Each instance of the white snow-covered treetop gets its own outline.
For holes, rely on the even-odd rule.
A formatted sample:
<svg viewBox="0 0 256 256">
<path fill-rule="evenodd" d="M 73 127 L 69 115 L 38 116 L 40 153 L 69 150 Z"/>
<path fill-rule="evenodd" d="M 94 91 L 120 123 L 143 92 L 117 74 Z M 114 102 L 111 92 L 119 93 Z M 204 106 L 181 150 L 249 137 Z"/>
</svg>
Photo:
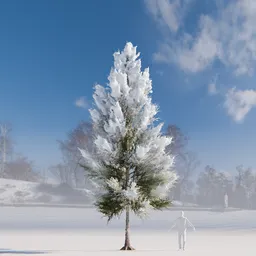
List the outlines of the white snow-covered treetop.
<svg viewBox="0 0 256 256">
<path fill-rule="evenodd" d="M 114 65 L 108 78 L 109 82 L 106 88 L 96 84 L 93 97 L 95 104 L 95 108 L 90 110 L 95 136 L 94 142 L 95 146 L 93 154 L 80 149 L 81 153 L 84 158 L 87 168 L 104 190 L 110 187 L 118 192 L 123 191 L 123 195 L 132 200 L 145 200 L 149 200 L 140 195 L 141 188 L 139 184 L 139 180 L 142 174 L 146 177 L 150 176 L 159 178 L 159 182 L 158 186 L 151 190 L 151 198 L 164 197 L 177 179 L 176 174 L 172 171 L 173 163 L 173 157 L 166 154 L 165 148 L 172 142 L 171 138 L 161 136 L 161 129 L 163 124 L 153 126 L 158 109 L 156 105 L 152 103 L 150 95 L 152 92 L 152 81 L 151 81 L 148 68 L 141 72 L 141 61 L 135 47 L 131 43 L 127 43 L 123 51 L 114 53 Z M 129 189 L 124 184 L 126 175 L 122 179 L 115 176 L 113 171 L 113 176 L 109 175 L 111 168 L 127 174 L 129 170 Z M 125 139 L 129 142 L 125 152 L 123 152 L 121 146 Z"/>
</svg>

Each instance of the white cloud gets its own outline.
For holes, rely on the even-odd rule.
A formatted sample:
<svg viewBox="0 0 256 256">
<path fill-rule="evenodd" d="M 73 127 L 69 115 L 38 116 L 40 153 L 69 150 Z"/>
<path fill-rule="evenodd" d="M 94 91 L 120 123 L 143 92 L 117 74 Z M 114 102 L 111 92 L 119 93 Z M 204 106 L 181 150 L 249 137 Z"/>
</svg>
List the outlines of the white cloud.
<svg viewBox="0 0 256 256">
<path fill-rule="evenodd" d="M 167 25 L 169 29 L 173 32 L 177 31 L 179 27 L 180 19 L 178 10 L 180 9 L 180 0 L 175 0 L 171 2 L 168 0 L 144 0 L 144 2 L 148 10 L 157 22 L 161 24 L 162 25 Z"/>
<path fill-rule="evenodd" d="M 218 92 L 216 86 L 216 84 L 214 83 L 210 83 L 208 86 L 208 93 L 211 95 L 216 95 Z"/>
<path fill-rule="evenodd" d="M 226 95 L 224 106 L 226 108 L 228 115 L 230 115 L 236 122 L 241 123 L 252 108 L 256 106 L 256 90 L 236 90 L 235 88 L 231 88 Z"/>
<path fill-rule="evenodd" d="M 234 75 L 250 74 L 254 71 L 254 67 L 256 59 L 256 0 L 242 0 L 228 1 L 227 6 L 219 8 L 217 16 L 204 15 L 202 14 L 199 21 L 196 34 L 192 35 L 179 30 L 182 21 L 184 6 L 180 4 L 185 1 L 172 0 L 146 1 L 147 7 L 157 22 L 166 24 L 173 32 L 178 32 L 174 41 L 171 35 L 170 38 L 165 38 L 163 43 L 160 46 L 158 52 L 154 54 L 154 59 L 159 62 L 174 63 L 178 65 L 183 70 L 195 73 L 203 70 L 210 66 L 214 61 L 219 60 L 227 67 L 231 67 L 234 71 Z M 171 16 L 173 20 L 169 20 Z"/>
<path fill-rule="evenodd" d="M 76 106 L 80 108 L 87 108 L 88 106 L 88 104 L 85 98 L 86 97 L 82 97 L 78 98 L 75 102 L 75 106 Z"/>
<path fill-rule="evenodd" d="M 195 73 L 203 70 L 212 63 L 215 57 L 219 54 L 220 50 L 220 46 L 213 32 L 214 28 L 211 20 L 206 16 L 201 16 L 200 23 L 202 28 L 200 32 L 197 37 L 193 37 L 188 34 L 183 34 L 179 40 L 169 42 L 171 43 L 162 43 L 160 46 L 159 52 L 155 53 L 153 57 L 156 61 L 168 63 L 174 63 L 178 65 L 183 70 Z"/>
</svg>

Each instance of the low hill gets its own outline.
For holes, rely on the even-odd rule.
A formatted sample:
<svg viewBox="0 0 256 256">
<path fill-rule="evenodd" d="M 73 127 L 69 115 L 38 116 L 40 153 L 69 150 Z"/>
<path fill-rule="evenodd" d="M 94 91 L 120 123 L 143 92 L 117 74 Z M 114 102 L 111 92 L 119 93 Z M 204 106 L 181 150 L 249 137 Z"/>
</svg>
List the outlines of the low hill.
<svg viewBox="0 0 256 256">
<path fill-rule="evenodd" d="M 90 204 L 91 202 L 89 194 L 90 194 L 88 190 L 82 189 L 74 189 L 66 184 L 46 184 L 33 182 L 29 182 L 17 180 L 5 179 L 0 179 L 0 204 L 33 204 L 81 204 Z"/>
</svg>

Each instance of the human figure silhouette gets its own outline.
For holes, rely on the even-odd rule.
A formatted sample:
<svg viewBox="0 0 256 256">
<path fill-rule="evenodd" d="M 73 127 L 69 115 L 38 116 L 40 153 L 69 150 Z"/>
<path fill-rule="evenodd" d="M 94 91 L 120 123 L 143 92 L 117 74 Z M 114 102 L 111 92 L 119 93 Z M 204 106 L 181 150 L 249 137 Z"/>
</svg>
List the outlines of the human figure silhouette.
<svg viewBox="0 0 256 256">
<path fill-rule="evenodd" d="M 192 227 L 195 232 L 195 228 L 191 222 L 184 216 L 184 212 L 182 210 L 181 212 L 181 216 L 175 220 L 175 221 L 171 229 L 175 227 L 176 225 L 178 232 L 178 238 L 179 250 L 183 249 L 184 250 L 185 250 L 186 240 L 186 232 L 188 225 Z"/>
<path fill-rule="evenodd" d="M 225 208 L 228 208 L 228 197 L 227 192 L 224 196 L 224 202 Z"/>
</svg>

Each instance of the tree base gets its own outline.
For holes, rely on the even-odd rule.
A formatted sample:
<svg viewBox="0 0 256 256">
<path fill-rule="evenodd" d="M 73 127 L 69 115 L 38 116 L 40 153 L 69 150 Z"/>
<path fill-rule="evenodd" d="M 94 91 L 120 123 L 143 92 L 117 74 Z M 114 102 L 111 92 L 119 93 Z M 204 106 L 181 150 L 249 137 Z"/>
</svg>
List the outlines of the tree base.
<svg viewBox="0 0 256 256">
<path fill-rule="evenodd" d="M 120 250 L 134 250 L 136 249 L 131 246 L 127 245 L 123 246 Z"/>
</svg>

